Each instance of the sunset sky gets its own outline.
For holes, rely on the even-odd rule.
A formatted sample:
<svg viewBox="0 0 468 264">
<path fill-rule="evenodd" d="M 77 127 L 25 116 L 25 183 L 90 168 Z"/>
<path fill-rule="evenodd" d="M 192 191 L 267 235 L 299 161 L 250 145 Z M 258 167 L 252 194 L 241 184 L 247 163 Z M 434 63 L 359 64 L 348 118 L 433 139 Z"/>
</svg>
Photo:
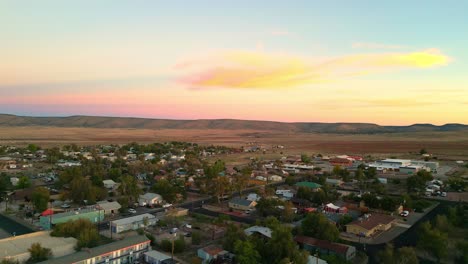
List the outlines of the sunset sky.
<svg viewBox="0 0 468 264">
<path fill-rule="evenodd" d="M 315 1 L 311 0 L 301 1 L 101 1 L 91 0 L 69 1 L 44 1 L 0 0 L 0 113 L 40 116 L 96 115 L 101 116 L 124 116 L 181 119 L 202 119 L 225 118 L 260 120 L 327 122 L 366 122 L 387 125 L 404 125 L 416 123 L 468 123 L 468 1 Z"/>
</svg>

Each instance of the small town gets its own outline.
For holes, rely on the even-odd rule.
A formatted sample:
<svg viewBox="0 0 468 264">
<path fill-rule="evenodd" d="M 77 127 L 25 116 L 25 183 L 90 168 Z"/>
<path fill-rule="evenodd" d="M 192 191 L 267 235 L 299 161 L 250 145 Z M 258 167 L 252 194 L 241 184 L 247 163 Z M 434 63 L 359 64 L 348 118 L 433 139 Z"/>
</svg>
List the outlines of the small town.
<svg viewBox="0 0 468 264">
<path fill-rule="evenodd" d="M 331 1 L 211 0 L 183 1 L 48 0 L 34 1 L 0 0 L 0 264 L 468 264 L 468 0 L 442 1 L 415 1 L 335 0 Z"/>
<path fill-rule="evenodd" d="M 32 144 L 25 146 L 0 146 L 0 188 L 1 196 L 0 235 L 0 263 L 204 263 L 376 263 L 388 258 L 404 260 L 420 257 L 430 260 L 453 260 L 466 257 L 467 213 L 468 162 L 461 160 L 440 160 L 424 148 L 402 157 L 379 157 L 345 154 L 286 154 L 288 149 L 281 145 L 258 145 L 254 142 L 238 148 L 181 142 L 167 143 L 83 146 L 73 144 L 47 148 Z M 409 242 L 417 246 L 393 249 L 391 242 L 403 244 Z"/>
</svg>

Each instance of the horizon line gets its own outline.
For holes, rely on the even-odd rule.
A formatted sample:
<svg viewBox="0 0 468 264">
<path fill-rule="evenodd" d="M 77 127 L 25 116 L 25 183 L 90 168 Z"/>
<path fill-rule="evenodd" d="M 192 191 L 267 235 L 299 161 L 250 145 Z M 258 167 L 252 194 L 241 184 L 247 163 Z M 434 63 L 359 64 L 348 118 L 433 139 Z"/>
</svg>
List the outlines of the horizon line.
<svg viewBox="0 0 468 264">
<path fill-rule="evenodd" d="M 83 117 L 110 118 L 124 118 L 137 119 L 158 120 L 181 121 L 204 121 L 227 120 L 240 121 L 263 122 L 269 122 L 291 124 L 309 124 L 313 123 L 320 124 L 365 124 L 381 126 L 388 127 L 406 127 L 418 125 L 428 125 L 440 127 L 440 126 L 453 125 L 459 125 L 468 126 L 468 124 L 458 123 L 446 123 L 438 125 L 431 123 L 415 123 L 404 125 L 390 125 L 367 122 L 356 122 L 342 121 L 328 122 L 306 121 L 297 121 L 293 122 L 273 120 L 244 119 L 230 118 L 211 118 L 189 119 L 167 118 L 144 117 L 140 116 L 123 116 L 101 115 L 84 115 L 80 114 L 66 115 L 22 115 L 11 113 L 0 113 L 0 115 L 6 115 L 18 117 L 46 118 L 60 118 Z"/>
</svg>

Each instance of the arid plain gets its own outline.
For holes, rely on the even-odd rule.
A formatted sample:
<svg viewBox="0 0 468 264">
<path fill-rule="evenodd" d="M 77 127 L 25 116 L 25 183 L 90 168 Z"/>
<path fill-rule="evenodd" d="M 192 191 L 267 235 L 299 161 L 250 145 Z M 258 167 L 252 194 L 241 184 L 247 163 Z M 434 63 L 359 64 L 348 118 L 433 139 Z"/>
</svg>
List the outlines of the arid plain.
<svg viewBox="0 0 468 264">
<path fill-rule="evenodd" d="M 34 143 L 44 146 L 62 145 L 72 143 L 83 145 L 106 144 L 121 144 L 131 142 L 138 142 L 143 143 L 173 141 L 184 141 L 202 144 L 212 144 L 238 147 L 250 144 L 263 145 L 268 148 L 278 145 L 284 146 L 284 153 L 297 153 L 301 152 L 316 153 L 344 153 L 367 154 L 405 154 L 418 152 L 423 147 L 435 155 L 452 159 L 462 158 L 468 156 L 468 133 L 464 131 L 440 132 L 418 132 L 396 133 L 362 134 L 299 133 L 277 132 L 257 130 L 179 129 L 135 129 L 113 128 L 78 128 L 35 126 L 28 127 L 0 127 L 0 144 L 11 145 L 22 145 Z"/>
</svg>

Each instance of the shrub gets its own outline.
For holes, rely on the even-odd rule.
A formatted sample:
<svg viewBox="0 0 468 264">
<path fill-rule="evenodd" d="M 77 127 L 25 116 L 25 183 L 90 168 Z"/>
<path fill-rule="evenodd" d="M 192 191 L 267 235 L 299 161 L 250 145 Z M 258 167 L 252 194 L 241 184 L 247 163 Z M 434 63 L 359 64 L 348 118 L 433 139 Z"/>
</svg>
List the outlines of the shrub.
<svg viewBox="0 0 468 264">
<path fill-rule="evenodd" d="M 192 232 L 192 244 L 195 245 L 199 245 L 201 242 L 201 236 L 200 232 Z"/>
</svg>

